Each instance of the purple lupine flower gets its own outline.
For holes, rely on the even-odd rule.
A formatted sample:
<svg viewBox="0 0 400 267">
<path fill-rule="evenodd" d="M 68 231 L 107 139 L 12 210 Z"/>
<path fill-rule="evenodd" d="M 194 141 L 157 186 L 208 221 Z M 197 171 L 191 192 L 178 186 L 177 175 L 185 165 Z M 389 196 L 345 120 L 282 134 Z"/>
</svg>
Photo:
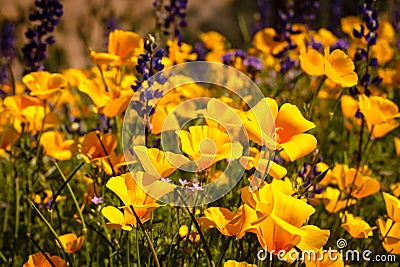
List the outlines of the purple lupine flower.
<svg viewBox="0 0 400 267">
<path fill-rule="evenodd" d="M 255 23 L 254 27 L 253 28 L 253 34 L 262 29 L 269 26 L 269 21 L 268 21 L 271 17 L 272 4 L 272 0 L 257 0 L 257 9 L 258 19 Z"/>
<path fill-rule="evenodd" d="M 163 3 L 159 0 L 155 0 L 154 5 L 156 10 L 157 21 L 158 27 L 162 29 L 163 33 L 170 36 L 174 39 L 176 38 L 178 41 L 178 45 L 181 45 L 183 41 L 182 28 L 187 25 L 186 20 L 186 12 L 188 0 L 169 0 L 168 3 L 161 6 Z"/>
<path fill-rule="evenodd" d="M 378 35 L 377 31 L 379 27 L 378 14 L 376 8 L 376 0 L 364 0 L 362 5 L 359 8 L 360 14 L 362 18 L 366 25 L 366 29 L 362 24 L 359 29 L 353 29 L 353 36 L 356 38 L 362 38 L 364 37 L 367 42 L 367 48 L 358 48 L 354 57 L 356 61 L 366 60 L 365 68 L 365 72 L 362 76 L 360 80 L 360 84 L 364 87 L 364 92 L 366 95 L 370 95 L 369 87 L 372 83 L 372 81 L 377 84 L 381 80 L 379 76 L 371 77 L 371 75 L 369 67 L 373 67 L 378 66 L 379 61 L 375 58 L 369 58 L 369 54 L 370 48 L 376 44 L 377 37 Z"/>
<path fill-rule="evenodd" d="M 247 69 L 252 69 L 258 71 L 263 69 L 263 66 L 261 62 L 258 58 L 252 56 L 248 56 L 243 62 L 243 65 L 247 67 L 249 68 Z"/>
<path fill-rule="evenodd" d="M 158 90 L 154 90 L 151 88 L 152 84 L 149 80 L 156 72 L 160 71 L 165 67 L 162 63 L 162 58 L 165 54 L 165 50 L 161 48 L 156 50 L 157 46 L 155 39 L 152 35 L 148 35 L 145 41 L 144 47 L 145 53 L 141 54 L 138 59 L 138 64 L 136 67 L 137 72 L 141 78 L 135 82 L 135 84 L 130 86 L 134 92 L 137 92 L 145 81 L 149 83 L 147 88 L 142 89 L 139 93 L 140 93 L 139 101 L 135 101 L 131 102 L 131 107 L 137 111 L 139 115 L 143 117 L 147 114 L 151 114 L 155 110 L 150 106 L 148 105 L 148 101 L 153 99 L 157 99 L 162 98 L 163 92 Z M 161 84 L 167 80 L 162 77 L 158 77 L 157 82 Z M 151 129 L 150 122 L 146 116 L 146 124 L 147 130 Z"/>
<path fill-rule="evenodd" d="M 164 182 L 170 183 L 172 181 L 168 178 L 162 178 L 160 179 L 163 183 Z"/>
<path fill-rule="evenodd" d="M 15 57 L 16 52 L 15 51 L 15 25 L 11 21 L 5 20 L 1 23 L 0 30 L 1 28 L 0 35 L 0 84 L 10 84 L 10 79 L 8 69 L 12 62 Z M 0 97 L 3 98 L 5 97 L 6 93 L 0 89 Z M 3 95 L 4 92 L 4 96 Z"/>
<path fill-rule="evenodd" d="M 118 19 L 114 17 L 111 17 L 107 19 L 105 27 L 105 31 L 104 35 L 105 41 L 105 45 L 106 49 L 108 47 L 109 35 L 112 32 L 117 29 L 118 29 L 119 24 L 119 20 Z"/>
<path fill-rule="evenodd" d="M 63 13 L 63 7 L 59 0 L 35 0 L 35 8 L 29 16 L 29 20 L 32 22 L 32 26 L 26 31 L 25 35 L 29 41 L 22 49 L 23 57 L 25 64 L 25 74 L 35 71 L 43 70 L 44 68 L 42 63 L 47 57 L 47 46 L 55 43 L 54 37 L 50 35 L 58 24 L 59 20 Z"/>
</svg>

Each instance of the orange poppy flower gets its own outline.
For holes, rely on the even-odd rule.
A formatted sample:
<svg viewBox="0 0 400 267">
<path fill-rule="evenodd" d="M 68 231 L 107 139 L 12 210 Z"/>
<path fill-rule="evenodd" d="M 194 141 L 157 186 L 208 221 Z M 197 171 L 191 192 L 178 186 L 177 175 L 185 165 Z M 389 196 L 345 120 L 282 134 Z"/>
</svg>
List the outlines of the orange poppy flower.
<svg viewBox="0 0 400 267">
<path fill-rule="evenodd" d="M 389 218 L 385 221 L 382 219 L 378 219 L 376 222 L 378 228 L 380 232 L 382 237 L 385 237 L 382 242 L 382 244 L 386 251 L 392 254 L 400 254 L 400 224 L 393 221 L 393 220 Z"/>
<path fill-rule="evenodd" d="M 344 218 L 345 218 L 345 222 L 341 225 L 353 238 L 367 238 L 373 235 L 373 230 L 377 228 L 375 227 L 370 227 L 369 224 L 359 217 L 355 217 L 355 216 L 349 213 L 347 213 Z"/>
<path fill-rule="evenodd" d="M 169 157 L 174 157 L 173 153 L 169 152 L 165 152 L 156 148 L 147 148 L 143 146 L 135 146 L 134 149 L 135 153 L 142 165 L 146 172 L 154 176 L 159 177 L 167 177 L 173 173 L 177 168 L 177 167 L 173 165 L 170 161 Z M 181 156 L 187 160 L 183 162 L 190 161 L 182 155 Z"/>
<path fill-rule="evenodd" d="M 67 160 L 72 157 L 74 153 L 76 148 L 74 140 L 64 140 L 64 136 L 61 132 L 53 131 L 43 132 L 40 139 L 40 143 L 43 147 L 45 152 L 48 156 L 52 157 L 58 160 Z"/>
<path fill-rule="evenodd" d="M 325 53 L 324 57 L 325 65 L 325 75 L 334 82 L 338 84 L 343 87 L 350 87 L 356 85 L 358 82 L 358 77 L 356 72 L 354 71 L 355 67 L 354 63 L 346 53 L 339 49 L 334 50 L 331 54 L 328 46 L 324 51 Z"/>
<path fill-rule="evenodd" d="M 72 233 L 68 234 L 66 234 L 59 236 L 59 239 L 65 249 L 67 253 L 74 253 L 79 250 L 82 246 L 84 242 L 84 236 L 77 237 L 76 234 Z M 57 244 L 60 248 L 62 246 L 60 245 L 57 240 Z"/>
<path fill-rule="evenodd" d="M 115 30 L 109 34 L 108 47 L 108 53 L 98 53 L 91 50 L 91 59 L 94 64 L 103 65 L 121 66 L 124 64 L 131 64 L 136 62 L 138 56 L 143 52 L 144 46 L 144 42 L 141 36 L 134 32 L 118 30 Z"/>
<path fill-rule="evenodd" d="M 49 262 L 43 254 L 39 252 L 39 253 L 29 255 L 28 262 L 24 263 L 23 267 L 52 267 L 51 263 Z M 68 265 L 63 259 L 58 256 L 50 256 L 50 254 L 46 252 L 46 254 L 57 267 L 67 267 Z"/>
<path fill-rule="evenodd" d="M 58 73 L 53 74 L 46 71 L 41 71 L 37 72 L 32 72 L 26 75 L 22 79 L 23 83 L 27 86 L 30 91 L 30 94 L 44 100 L 48 99 L 50 97 L 59 91 L 67 85 L 67 81 L 63 75 Z"/>
<path fill-rule="evenodd" d="M 104 134 L 100 132 L 96 131 L 92 131 L 84 136 L 82 142 L 78 146 L 79 150 L 83 157 L 86 162 L 89 163 L 99 159 L 106 158 L 113 152 L 117 145 L 117 141 L 115 135 L 111 133 Z"/>
<path fill-rule="evenodd" d="M 178 133 L 182 144 L 182 151 L 188 155 L 193 160 L 199 168 L 203 169 L 210 166 L 214 163 L 223 159 L 236 159 L 240 157 L 242 153 L 242 147 L 240 143 L 233 142 L 232 143 L 228 134 L 216 128 L 208 126 L 191 126 L 188 131 L 182 130 Z"/>
<path fill-rule="evenodd" d="M 238 262 L 234 260 L 229 260 L 224 263 L 223 267 L 258 267 L 254 264 L 250 264 L 246 262 Z"/>
<path fill-rule="evenodd" d="M 387 213 L 390 219 L 391 218 L 394 222 L 399 223 L 400 221 L 400 200 L 393 196 L 387 193 L 383 193 L 383 196 L 385 201 Z"/>
<path fill-rule="evenodd" d="M 306 50 L 305 48 L 301 50 L 299 58 L 300 62 L 300 66 L 303 71 L 307 74 L 311 76 L 320 76 L 324 75 L 324 57 L 321 53 L 314 49 L 310 48 Z"/>
<path fill-rule="evenodd" d="M 369 130 L 372 131 L 372 135 L 376 138 L 382 137 L 399 126 L 400 124 L 396 118 L 400 118 L 400 115 L 398 107 L 395 103 L 389 100 L 379 96 L 372 96 L 368 97 L 364 94 L 359 96 L 359 107 L 367 122 Z"/>
<path fill-rule="evenodd" d="M 122 227 L 132 225 L 136 227 L 136 219 L 130 207 L 134 208 L 135 212 L 142 222 L 149 221 L 152 211 L 160 206 L 156 201 L 173 190 L 176 186 L 172 184 L 159 181 L 158 178 L 146 173 L 140 172 L 135 173 L 127 173 L 114 177 L 110 178 L 106 185 L 106 187 L 112 191 L 121 199 L 125 206 L 124 213 L 113 207 L 108 207 L 107 209 L 103 209 L 103 214 L 110 222 L 113 225 L 117 223 Z"/>
</svg>

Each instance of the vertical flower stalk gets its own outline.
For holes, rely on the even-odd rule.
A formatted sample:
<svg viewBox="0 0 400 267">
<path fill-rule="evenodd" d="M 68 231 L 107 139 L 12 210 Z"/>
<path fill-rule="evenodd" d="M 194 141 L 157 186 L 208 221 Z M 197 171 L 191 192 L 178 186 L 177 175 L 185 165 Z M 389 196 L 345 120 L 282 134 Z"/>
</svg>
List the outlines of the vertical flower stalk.
<svg viewBox="0 0 400 267">
<path fill-rule="evenodd" d="M 43 62 L 47 57 L 47 46 L 55 43 L 55 39 L 50 35 L 58 24 L 59 20 L 63 13 L 63 7 L 59 0 L 36 0 L 34 9 L 29 16 L 32 26 L 26 31 L 25 35 L 28 41 L 22 49 L 23 57 L 25 64 L 25 69 L 24 74 L 36 71 L 44 70 Z"/>
<path fill-rule="evenodd" d="M 138 59 L 138 65 L 136 66 L 136 70 L 138 74 L 139 79 L 134 82 L 137 82 L 133 85 L 131 87 L 134 92 L 138 92 L 140 89 L 140 97 L 139 101 L 132 103 L 134 109 L 138 112 L 139 116 L 144 117 L 144 121 L 146 129 L 146 135 L 151 132 L 150 118 L 144 114 L 151 114 L 150 110 L 153 107 L 149 106 L 149 101 L 156 98 L 161 98 L 163 94 L 161 91 L 151 89 L 152 84 L 147 84 L 149 86 L 141 87 L 144 82 L 149 80 L 156 72 L 160 71 L 165 67 L 162 63 L 162 57 L 165 56 L 165 50 L 161 48 L 157 49 L 157 44 L 155 40 L 154 36 L 149 34 L 146 39 L 144 45 L 145 53 L 140 55 Z M 161 83 L 164 81 L 159 81 L 157 82 Z M 152 111 L 154 112 L 154 108 Z"/>
<path fill-rule="evenodd" d="M 357 61 L 365 61 L 365 71 L 363 75 L 360 80 L 361 85 L 364 89 L 364 94 L 368 96 L 371 94 L 369 87 L 371 84 L 378 85 L 382 82 L 382 78 L 378 76 L 373 77 L 370 71 L 370 67 L 374 67 L 378 66 L 378 61 L 376 57 L 371 57 L 370 53 L 372 46 L 376 45 L 376 42 L 378 34 L 377 31 L 379 27 L 378 14 L 376 8 L 376 0 L 364 0 L 363 4 L 360 7 L 360 11 L 363 21 L 365 22 L 366 28 L 361 24 L 359 30 L 355 29 L 354 28 L 353 33 L 354 37 L 359 38 L 364 38 L 367 43 L 367 48 L 358 48 L 354 58 Z M 352 92 L 353 96 L 359 94 L 358 90 Z"/>
<path fill-rule="evenodd" d="M 178 45 L 182 45 L 183 39 L 182 28 L 186 27 L 186 12 L 188 0 L 169 0 L 165 5 L 162 0 L 155 0 L 154 5 L 156 12 L 156 17 L 157 21 L 156 23 L 156 27 L 161 30 L 164 35 L 168 36 L 172 39 L 178 39 Z"/>
<path fill-rule="evenodd" d="M 12 62 L 16 55 L 15 48 L 15 25 L 11 21 L 5 20 L 0 24 L 0 81 L 0 85 L 6 84 L 12 86 L 13 90 L 15 89 L 13 74 L 12 76 L 11 68 Z M 0 87 L 0 98 L 6 97 L 7 92 L 2 91 L 2 87 Z"/>
</svg>

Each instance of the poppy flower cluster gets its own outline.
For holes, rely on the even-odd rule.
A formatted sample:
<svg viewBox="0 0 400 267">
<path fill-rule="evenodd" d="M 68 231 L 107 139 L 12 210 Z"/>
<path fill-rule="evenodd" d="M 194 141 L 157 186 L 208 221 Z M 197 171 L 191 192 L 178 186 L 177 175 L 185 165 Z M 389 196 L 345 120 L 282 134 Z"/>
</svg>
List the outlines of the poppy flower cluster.
<svg viewBox="0 0 400 267">
<path fill-rule="evenodd" d="M 290 22 L 297 17 L 279 13 L 288 28 L 261 27 L 247 40 L 246 49 L 235 48 L 222 33 L 211 31 L 198 33 L 199 44 L 186 42 L 181 28 L 186 26 L 186 1 L 155 2 L 156 15 L 169 14 L 159 26 L 166 30 L 145 36 L 129 30 L 115 29 L 109 33 L 106 50 L 91 50 L 87 61 L 92 67 L 32 71 L 0 86 L 0 181 L 5 189 L 0 191 L 0 241 L 0 264 L 29 266 L 265 266 L 259 251 L 267 253 L 270 266 L 282 266 L 282 261 L 298 266 L 365 266 L 369 263 L 340 257 L 338 249 L 331 258 L 323 251 L 339 248 L 338 239 L 345 239 L 349 250 L 369 250 L 393 260 L 400 256 L 400 184 L 398 166 L 400 158 L 399 113 L 400 65 L 396 42 L 400 37 L 390 22 L 378 16 L 376 1 L 364 1 L 360 16 L 342 17 L 338 29 L 312 28 L 303 23 Z M 199 72 L 169 72 L 167 68 L 204 60 L 240 72 L 248 83 L 233 75 L 219 80 L 229 86 L 230 91 L 216 83 L 196 82 Z M 216 193 L 215 185 L 227 190 L 226 194 L 201 206 L 189 205 L 187 201 L 193 196 L 193 203 Z M 251 94 L 239 95 L 243 91 L 247 91 L 250 83 L 259 89 L 261 98 Z M 310 253 L 314 257 L 292 259 L 292 254 Z M 37 6 L 46 5 L 47 1 L 36 1 Z"/>
</svg>

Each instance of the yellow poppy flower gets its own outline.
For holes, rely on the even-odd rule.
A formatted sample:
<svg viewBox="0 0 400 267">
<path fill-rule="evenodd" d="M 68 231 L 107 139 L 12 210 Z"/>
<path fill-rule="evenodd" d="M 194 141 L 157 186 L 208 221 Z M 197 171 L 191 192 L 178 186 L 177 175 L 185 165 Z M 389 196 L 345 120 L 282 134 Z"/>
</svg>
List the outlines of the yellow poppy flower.
<svg viewBox="0 0 400 267">
<path fill-rule="evenodd" d="M 44 100 L 47 99 L 59 91 L 65 86 L 67 85 L 67 80 L 62 74 L 56 73 L 53 74 L 46 71 L 41 71 L 37 72 L 32 72 L 26 75 L 22 79 L 23 83 L 27 86 L 30 91 L 30 94 Z"/>
<path fill-rule="evenodd" d="M 167 42 L 168 50 L 169 52 L 168 57 L 163 58 L 163 62 L 165 66 L 166 67 L 173 66 L 171 65 L 184 63 L 188 61 L 192 61 L 196 60 L 197 56 L 197 54 L 192 52 L 193 49 L 192 46 L 182 41 L 181 45 L 178 44 L 178 40 L 174 39 L 176 40 L 168 40 Z"/>
<path fill-rule="evenodd" d="M 0 127 L 0 149 L 7 149 L 7 150 L 11 149 L 11 145 L 16 141 L 18 140 L 18 133 L 13 129 L 9 127 Z"/>
<path fill-rule="evenodd" d="M 386 251 L 390 253 L 391 254 L 400 254 L 400 224 L 395 222 L 391 219 L 390 218 L 385 221 L 382 219 L 378 219 L 376 222 L 378 228 L 380 232 L 382 237 L 385 237 L 383 241 L 382 240 L 382 244 Z"/>
<path fill-rule="evenodd" d="M 347 213 L 344 218 L 345 218 L 345 222 L 341 225 L 353 238 L 367 238 L 373 235 L 373 230 L 377 228 L 375 227 L 370 227 L 369 224 L 359 217 L 355 217 L 355 216 L 349 213 Z"/>
<path fill-rule="evenodd" d="M 345 174 L 339 181 L 339 187 L 343 190 L 347 190 L 347 192 L 351 192 L 351 196 L 358 199 L 366 197 L 374 194 L 380 191 L 380 183 L 374 178 L 367 176 L 362 175 L 361 171 L 357 172 L 355 168 L 350 168 Z"/>
<path fill-rule="evenodd" d="M 62 71 L 62 72 L 68 83 L 71 87 L 77 88 L 81 82 L 85 81 L 88 77 L 85 71 L 81 69 L 75 68 L 69 68 Z"/>
<path fill-rule="evenodd" d="M 327 241 L 329 237 L 329 230 L 322 230 L 317 227 L 309 225 L 307 226 L 302 226 L 306 221 L 315 211 L 315 209 L 305 202 L 280 192 L 276 192 L 274 196 L 273 208 L 271 214 L 268 216 L 257 225 L 257 235 L 259 242 L 262 247 L 268 248 L 268 251 L 275 250 L 275 254 L 280 250 L 288 251 L 296 246 L 301 249 L 320 249 Z"/>
<path fill-rule="evenodd" d="M 64 135 L 60 132 L 54 131 L 43 132 L 40 139 L 40 143 L 43 147 L 45 152 L 48 156 L 52 157 L 58 160 L 67 160 L 72 157 L 74 153 L 76 148 L 74 140 L 64 140 Z"/>
<path fill-rule="evenodd" d="M 32 196 L 32 199 L 35 204 L 39 206 L 43 205 L 45 206 L 49 206 L 53 200 L 53 191 L 48 189 L 46 189 L 41 192 Z M 58 202 L 65 200 L 67 198 L 66 196 L 58 195 L 55 201 Z"/>
<path fill-rule="evenodd" d="M 76 234 L 72 233 L 68 234 L 66 234 L 59 236 L 59 240 L 61 241 L 62 245 L 65 249 L 67 253 L 74 253 L 79 250 L 82 246 L 84 242 L 84 236 L 77 237 Z M 57 244 L 60 248 L 61 247 L 58 242 L 57 240 Z"/>
<path fill-rule="evenodd" d="M 102 82 L 100 78 L 95 79 L 89 79 L 79 84 L 78 89 L 82 92 L 88 95 L 96 106 L 98 112 L 102 113 L 108 117 L 113 117 L 117 115 L 122 113 L 128 106 L 130 101 L 133 94 L 132 90 L 126 92 L 126 90 L 122 90 L 118 87 L 116 87 L 113 83 L 109 83 L 109 91 L 106 91 L 103 80 Z"/>
<path fill-rule="evenodd" d="M 225 44 L 227 41 L 225 37 L 221 34 L 217 32 L 213 31 L 209 31 L 209 32 L 202 33 L 200 34 L 200 38 L 204 44 L 206 48 L 215 51 L 224 51 L 226 46 Z"/>
<path fill-rule="evenodd" d="M 83 157 L 86 162 L 89 163 L 94 161 L 98 159 L 106 158 L 113 152 L 117 145 L 117 141 L 115 135 L 111 133 L 104 134 L 100 132 L 96 131 L 91 132 L 86 134 L 83 139 L 78 146 L 79 150 Z M 97 135 L 101 138 L 99 139 Z"/>
<path fill-rule="evenodd" d="M 229 260 L 224 263 L 223 267 L 256 267 L 258 266 L 254 264 L 250 264 L 246 262 L 238 262 L 234 260 Z"/>
<path fill-rule="evenodd" d="M 236 235 L 240 229 L 241 224 L 239 220 L 239 217 L 228 209 L 224 208 L 216 207 L 211 207 L 204 210 L 205 217 L 198 218 L 197 220 L 201 226 L 208 229 L 214 227 L 218 229 L 223 235 L 230 236 Z M 240 212 L 237 213 L 240 214 Z"/>
<path fill-rule="evenodd" d="M 173 173 L 177 169 L 178 168 L 171 163 L 168 158 L 169 156 L 173 157 L 173 153 L 169 152 L 165 152 L 156 148 L 147 148 L 143 146 L 135 146 L 134 149 L 135 153 L 142 165 L 146 172 L 154 176 L 159 177 L 167 177 Z M 188 161 L 188 159 L 185 160 Z"/>
<path fill-rule="evenodd" d="M 300 66 L 305 73 L 311 76 L 320 76 L 324 75 L 324 57 L 321 53 L 314 49 L 310 48 L 306 50 L 305 48 L 301 50 L 299 58 L 300 62 Z"/>
<path fill-rule="evenodd" d="M 342 31 L 352 37 L 353 37 L 353 29 L 355 29 L 359 30 L 360 25 L 364 24 L 363 23 L 361 19 L 359 17 L 355 16 L 348 16 L 340 19 Z"/>
<path fill-rule="evenodd" d="M 108 228 L 120 230 L 130 231 L 132 230 L 132 226 L 137 227 L 137 223 L 136 218 L 133 213 L 130 207 L 124 207 L 122 213 L 118 208 L 111 206 L 107 206 L 102 209 L 102 214 L 109 222 L 105 223 Z M 148 212 L 148 213 L 141 217 L 140 220 L 143 223 L 149 220 L 152 212 Z M 152 208 L 155 209 L 156 207 Z"/>
<path fill-rule="evenodd" d="M 161 205 L 155 203 L 158 199 L 172 191 L 176 186 L 172 184 L 160 181 L 159 178 L 143 172 L 136 172 L 135 174 L 127 173 L 110 178 L 106 185 L 113 192 L 121 199 L 126 207 L 132 206 L 139 217 L 143 217 L 147 214 L 152 213 L 150 212 Z"/>
<path fill-rule="evenodd" d="M 281 179 L 286 176 L 287 172 L 286 168 L 285 168 L 269 159 L 260 159 L 261 152 L 256 148 L 251 146 L 250 151 L 250 156 L 242 156 L 239 161 L 242 166 L 248 170 L 254 168 L 258 171 L 262 173 L 266 170 L 270 163 L 270 166 L 269 175 L 276 179 Z"/>
<path fill-rule="evenodd" d="M 22 96 L 9 96 L 4 99 L 3 104 L 6 109 L 11 113 L 13 114 L 13 116 L 21 120 L 23 120 L 22 110 L 26 109 L 27 107 L 34 106 L 43 106 L 43 101 L 42 101 L 35 97 L 24 95 L 20 95 Z"/>
<path fill-rule="evenodd" d="M 284 41 L 275 41 L 274 37 L 276 36 L 276 32 L 275 29 L 271 28 L 266 28 L 257 32 L 254 36 L 252 43 L 254 47 L 263 52 L 266 54 L 270 54 L 275 55 L 282 51 L 287 47 L 288 42 Z"/>
<path fill-rule="evenodd" d="M 358 101 L 351 96 L 347 95 L 343 95 L 341 99 L 341 107 L 343 115 L 347 118 L 352 119 L 350 120 L 355 120 L 356 118 L 355 116 L 359 108 L 359 104 Z"/>
<path fill-rule="evenodd" d="M 21 115 L 24 117 L 22 121 L 14 120 L 14 126 L 17 131 L 20 132 L 22 131 L 20 124 L 22 122 L 26 123 L 24 130 L 32 132 L 34 134 L 42 130 L 46 130 L 57 126 L 59 121 L 59 116 L 53 112 L 49 112 L 49 109 L 42 106 L 29 106 L 21 111 Z"/>
<path fill-rule="evenodd" d="M 189 233 L 189 229 L 187 225 L 182 225 L 179 229 L 179 231 L 178 232 L 181 238 L 185 238 Z"/>
<path fill-rule="evenodd" d="M 244 232 L 252 232 L 257 234 L 259 242 L 262 247 L 267 247 L 269 251 L 275 250 L 275 253 L 281 249 L 287 251 L 296 246 L 302 249 L 319 249 L 324 245 L 329 236 L 329 231 L 322 230 L 314 226 L 302 226 L 309 216 L 315 212 L 315 209 L 302 200 L 293 197 L 293 189 L 290 182 L 279 180 L 275 180 L 270 184 L 264 183 L 256 192 L 249 192 L 248 188 L 242 188 L 242 199 L 246 204 L 243 209 L 242 223 L 242 227 L 238 235 L 238 238 L 242 237 Z"/>
<path fill-rule="evenodd" d="M 368 97 L 364 94 L 359 96 L 359 107 L 367 122 L 369 130 L 372 131 L 372 135 L 376 138 L 382 137 L 399 126 L 400 124 L 395 118 L 400 118 L 400 115 L 398 107 L 395 103 L 389 100 L 379 96 L 372 96 Z"/>
<path fill-rule="evenodd" d="M 158 178 L 143 172 L 138 172 L 134 174 L 128 173 L 113 177 L 107 182 L 106 187 L 115 193 L 124 203 L 123 212 L 122 212 L 116 207 L 109 206 L 102 209 L 102 213 L 109 221 L 106 226 L 115 229 L 120 229 L 128 231 L 132 230 L 132 226 L 137 227 L 137 220 L 133 213 L 132 208 L 142 223 L 148 221 L 151 217 L 151 212 L 160 206 L 160 205 L 156 203 L 157 199 L 172 191 L 176 186 L 164 182 L 158 181 Z"/>
<path fill-rule="evenodd" d="M 395 54 L 395 50 L 394 50 L 389 42 L 389 41 L 383 39 L 377 38 L 376 43 L 372 48 L 373 54 L 377 59 L 379 64 L 383 66 L 387 63 L 393 58 Z"/>
<path fill-rule="evenodd" d="M 399 156 L 400 156 L 400 138 L 395 137 L 394 140 L 396 155 Z"/>
<path fill-rule="evenodd" d="M 223 159 L 236 159 L 240 157 L 242 153 L 242 147 L 240 143 L 233 142 L 232 143 L 228 134 L 216 128 L 208 126 L 191 126 L 188 131 L 182 130 L 178 133 L 182 144 L 182 151 L 188 155 L 193 160 L 199 168 L 203 169 L 210 166 L 214 163 Z"/>
<path fill-rule="evenodd" d="M 41 252 L 29 255 L 28 262 L 24 263 L 23 267 L 51 267 L 53 266 L 51 264 Z M 56 267 L 67 267 L 68 265 L 63 259 L 58 256 L 50 256 L 50 254 L 46 252 L 46 255 L 49 257 Z"/>
<path fill-rule="evenodd" d="M 317 141 L 314 136 L 303 132 L 315 128 L 315 124 L 305 119 L 302 115 L 299 109 L 295 106 L 287 103 L 281 106 L 279 110 L 276 101 L 270 98 L 266 98 L 265 100 L 261 100 L 267 102 L 271 111 L 274 122 L 269 120 L 268 116 L 261 118 L 257 118 L 254 114 L 263 114 L 259 111 L 266 113 L 261 109 L 265 103 L 259 103 L 249 111 L 239 114 L 245 126 L 250 139 L 259 144 L 266 142 L 271 145 L 272 140 L 271 133 L 262 133 L 261 129 L 269 131 L 275 126 L 276 134 L 276 149 L 284 149 L 281 153 L 282 157 L 286 160 L 293 161 L 306 155 L 314 151 L 317 145 Z"/>
<path fill-rule="evenodd" d="M 334 50 L 331 54 L 328 46 L 324 51 L 325 53 L 324 58 L 325 64 L 325 75 L 334 82 L 338 84 L 343 87 L 350 87 L 356 85 L 358 82 L 358 77 L 356 72 L 354 71 L 355 67 L 354 63 L 346 53 L 338 49 Z"/>
<path fill-rule="evenodd" d="M 332 46 L 338 39 L 338 37 L 336 36 L 330 31 L 324 28 L 320 28 L 316 33 L 312 34 L 312 38 L 317 42 L 318 42 L 322 43 L 324 47 Z"/>
<path fill-rule="evenodd" d="M 144 42 L 142 37 L 136 33 L 128 31 L 116 30 L 109 34 L 108 47 L 108 53 L 98 53 L 91 50 L 91 59 L 94 64 L 103 65 L 121 66 L 124 64 L 131 64 L 136 62 L 139 55 L 143 52 Z"/>
<path fill-rule="evenodd" d="M 400 200 L 393 196 L 387 193 L 383 193 L 383 196 L 386 206 L 387 213 L 390 219 L 391 218 L 394 222 L 399 223 L 400 221 Z"/>
<path fill-rule="evenodd" d="M 353 199 L 348 200 L 344 198 L 344 196 L 339 189 L 330 187 L 328 187 L 320 194 L 316 195 L 316 198 L 318 198 L 322 199 L 324 206 L 325 209 L 330 213 L 335 213 L 347 207 L 355 204 L 357 200 Z"/>
</svg>

